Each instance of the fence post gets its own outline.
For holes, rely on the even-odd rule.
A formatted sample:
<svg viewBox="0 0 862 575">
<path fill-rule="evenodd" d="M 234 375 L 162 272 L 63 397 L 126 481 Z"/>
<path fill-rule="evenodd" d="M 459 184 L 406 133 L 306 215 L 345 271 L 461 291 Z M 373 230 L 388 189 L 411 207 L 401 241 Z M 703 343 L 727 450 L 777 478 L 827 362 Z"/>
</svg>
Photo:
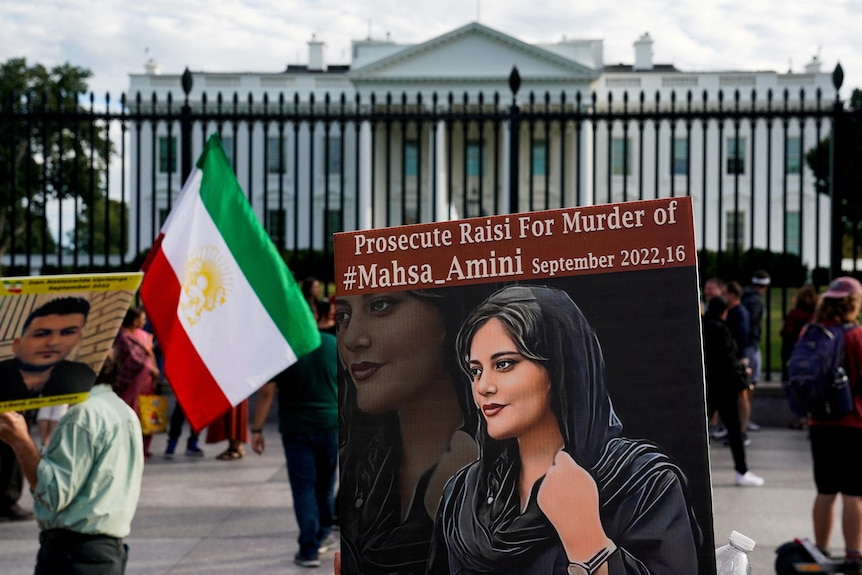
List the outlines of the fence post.
<svg viewBox="0 0 862 575">
<path fill-rule="evenodd" d="M 192 130 L 191 109 L 189 98 L 193 83 L 191 71 L 189 70 L 187 66 L 182 76 L 182 88 L 185 94 L 184 101 L 181 111 L 180 129 L 181 155 L 181 170 L 182 184 L 184 185 L 192 170 Z"/>
<path fill-rule="evenodd" d="M 512 71 L 509 78 L 509 86 L 512 92 L 512 104 L 510 109 L 509 128 L 510 139 L 509 152 L 509 213 L 517 213 L 519 209 L 519 160 L 520 124 L 519 109 L 517 103 L 517 93 L 520 87 L 521 81 L 517 67 L 513 67 Z"/>
<path fill-rule="evenodd" d="M 846 136 L 848 116 L 845 112 L 839 93 L 843 80 L 843 70 L 839 62 L 833 72 L 832 79 L 836 91 L 833 114 L 829 164 L 829 190 L 831 202 L 831 238 L 830 279 L 842 275 L 842 266 L 844 235 L 844 201 L 847 197 L 845 179 L 848 143 Z"/>
</svg>

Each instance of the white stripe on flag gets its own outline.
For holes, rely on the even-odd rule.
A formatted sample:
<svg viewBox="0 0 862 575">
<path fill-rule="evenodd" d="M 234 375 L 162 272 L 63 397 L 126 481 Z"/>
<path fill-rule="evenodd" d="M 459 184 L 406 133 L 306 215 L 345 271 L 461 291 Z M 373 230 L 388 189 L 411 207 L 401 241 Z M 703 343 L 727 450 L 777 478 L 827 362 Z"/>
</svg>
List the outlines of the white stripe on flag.
<svg viewBox="0 0 862 575">
<path fill-rule="evenodd" d="M 179 204 L 172 210 L 175 224 L 170 233 L 165 235 L 161 247 L 182 286 L 181 299 L 185 296 L 200 300 L 200 293 L 208 286 L 204 283 L 188 286 L 184 280 L 187 264 L 206 263 L 210 265 L 209 277 L 216 280 L 220 275 L 224 293 L 224 302 L 219 296 L 210 302 L 212 309 L 204 309 L 197 316 L 186 314 L 182 300 L 177 310 L 178 318 L 199 355 L 232 405 L 236 405 L 255 391 L 275 374 L 266 368 L 255 371 L 256 366 L 272 366 L 274 358 L 284 357 L 284 366 L 295 362 L 296 356 L 266 311 L 238 266 L 201 200 L 199 195 L 200 175 L 198 174 Z M 177 229 L 183 224 L 186 229 Z"/>
</svg>

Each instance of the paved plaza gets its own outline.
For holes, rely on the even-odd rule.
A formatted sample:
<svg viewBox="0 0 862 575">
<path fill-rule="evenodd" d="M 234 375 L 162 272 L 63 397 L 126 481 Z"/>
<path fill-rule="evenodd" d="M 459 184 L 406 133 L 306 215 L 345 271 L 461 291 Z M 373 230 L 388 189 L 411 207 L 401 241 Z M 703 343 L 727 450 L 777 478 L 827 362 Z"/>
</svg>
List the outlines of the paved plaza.
<svg viewBox="0 0 862 575">
<path fill-rule="evenodd" d="M 162 459 L 166 436 L 160 435 L 153 440 L 154 459 L 146 465 L 141 499 L 130 537 L 129 575 L 290 574 L 331 573 L 332 550 L 322 557 L 323 565 L 315 570 L 293 565 L 297 533 L 280 441 L 273 421 L 264 428 L 269 450 L 261 457 L 249 451 L 244 459 L 224 462 L 213 459 L 225 445 L 208 445 L 205 458 L 190 458 L 180 454 L 173 460 Z M 754 575 L 773 574 L 774 549 L 795 536 L 811 536 L 810 508 L 814 492 L 806 432 L 786 429 L 783 416 L 776 416 L 773 425 L 751 434 L 752 444 L 747 451 L 751 469 L 766 479 L 764 488 L 739 488 L 733 484 L 733 467 L 729 449 L 713 441 L 710 448 L 713 485 L 716 546 L 724 543 L 733 528 L 756 540 L 757 545 L 752 555 Z M 0 574 L 23 575 L 32 573 L 38 542 L 38 529 L 34 521 L 19 523 L 0 523 Z M 761 422 L 769 423 L 768 408 L 761 406 Z M 33 504 L 27 493 L 21 503 L 28 509 Z M 836 528 L 833 545 L 840 545 L 840 529 Z M 780 412 L 782 406 L 777 400 L 774 407 Z"/>
</svg>

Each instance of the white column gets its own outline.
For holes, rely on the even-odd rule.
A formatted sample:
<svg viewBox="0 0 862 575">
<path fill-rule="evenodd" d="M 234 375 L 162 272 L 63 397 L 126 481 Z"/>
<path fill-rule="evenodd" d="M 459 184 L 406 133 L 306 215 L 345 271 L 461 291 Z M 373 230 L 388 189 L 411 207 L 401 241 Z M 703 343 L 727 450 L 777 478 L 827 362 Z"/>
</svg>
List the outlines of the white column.
<svg viewBox="0 0 862 575">
<path fill-rule="evenodd" d="M 436 137 L 437 139 L 435 153 L 437 160 L 437 169 L 433 176 L 436 181 L 436 192 L 435 221 L 447 221 L 451 219 L 451 210 L 448 204 L 448 192 L 446 178 L 447 167 L 446 162 L 447 157 L 446 150 L 446 123 L 442 121 L 436 125 Z"/>
<path fill-rule="evenodd" d="M 373 227 L 373 220 L 371 210 L 371 199 L 373 191 L 373 184 L 371 178 L 373 155 L 370 123 L 363 123 L 360 129 L 360 136 L 359 140 L 360 150 L 360 160 L 359 173 L 357 176 L 359 180 L 359 196 L 357 199 L 357 210 L 359 210 L 359 225 L 360 229 L 369 229 Z"/>
</svg>

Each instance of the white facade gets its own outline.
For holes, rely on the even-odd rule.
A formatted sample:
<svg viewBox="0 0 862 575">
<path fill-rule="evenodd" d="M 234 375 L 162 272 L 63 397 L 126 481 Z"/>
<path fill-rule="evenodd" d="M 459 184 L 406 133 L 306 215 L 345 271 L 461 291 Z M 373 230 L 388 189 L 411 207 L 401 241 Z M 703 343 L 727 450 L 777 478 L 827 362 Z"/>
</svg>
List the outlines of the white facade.
<svg viewBox="0 0 862 575">
<path fill-rule="evenodd" d="M 315 109 L 322 109 L 328 93 L 335 111 L 342 95 L 350 106 L 357 96 L 366 107 L 374 94 L 376 109 L 407 113 L 421 102 L 426 111 L 437 94 L 437 108 L 454 110 L 477 111 L 480 93 L 487 108 L 496 92 L 503 111 L 511 105 L 509 74 L 516 66 L 522 79 L 517 102 L 527 112 L 532 92 L 538 105 L 560 110 L 563 93 L 570 110 L 579 91 L 585 107 L 595 95 L 596 111 L 624 108 L 636 113 L 642 91 L 646 109 L 670 108 L 672 92 L 676 93 L 675 110 L 686 109 L 686 94 L 691 90 L 694 107 L 718 108 L 721 90 L 724 109 L 733 109 L 737 89 L 740 107 L 750 106 L 753 90 L 759 103 L 772 91 L 772 107 L 781 110 L 788 89 L 788 107 L 812 106 L 818 89 L 825 109 L 835 98 L 830 77 L 813 61 L 803 73 L 753 71 L 685 72 L 652 61 L 652 38 L 645 34 L 633 44 L 633 65 L 604 66 L 602 40 L 566 40 L 553 44 L 528 44 L 475 22 L 423 43 L 411 45 L 369 39 L 354 42 L 350 66 L 327 65 L 324 43 L 314 38 L 309 44 L 308 66 L 289 66 L 283 73 L 194 73 L 190 102 L 198 110 L 205 92 L 207 110 L 214 111 L 217 92 L 224 96 L 223 109 L 232 110 L 234 93 L 239 94 L 239 106 L 262 108 L 265 95 L 269 110 L 277 110 L 283 93 L 285 110 L 307 107 L 313 96 Z M 738 127 L 726 121 L 719 132 L 715 121 L 694 120 L 690 124 L 646 121 L 641 131 L 634 120 L 626 133 L 622 125 L 523 124 L 519 131 L 521 210 L 637 199 L 643 188 L 646 197 L 684 195 L 689 184 L 694 198 L 697 241 L 712 249 L 785 248 L 801 252 L 807 265 L 828 265 L 828 203 L 815 197 L 813 181 L 803 154 L 829 133 L 829 122 L 788 122 L 742 121 Z M 508 211 L 508 123 L 439 122 L 432 126 L 406 122 L 347 124 L 342 126 L 303 123 L 285 126 L 284 163 L 298 169 L 267 168 L 262 158 L 267 140 L 277 139 L 279 127 L 225 123 L 219 128 L 237 168 L 239 180 L 272 235 L 279 219 L 286 220 L 279 242 L 286 247 L 323 247 L 325 225 L 344 217 L 344 230 Z M 154 202 L 160 218 L 167 212 L 169 189 L 174 198 L 180 187 L 178 166 L 169 176 L 164 141 L 154 144 L 152 127 L 131 136 L 131 158 L 141 157 L 140 214 L 135 199 L 130 202 L 132 223 L 141 217 L 142 249 L 149 245 Z M 153 65 L 143 74 L 130 74 L 130 100 L 140 91 L 146 104 L 154 94 L 160 103 L 172 92 L 175 112 L 183 102 L 179 74 L 163 75 Z M 197 125 L 193 155 L 198 154 L 205 135 Z M 155 126 L 160 141 L 169 134 L 165 123 Z M 817 229 L 821 238 L 818 257 L 812 238 Z M 814 223 L 817 201 L 821 201 L 819 228 Z M 765 223 L 767 210 L 771 215 L 770 238 Z M 270 148 L 270 163 L 278 149 Z"/>
</svg>

